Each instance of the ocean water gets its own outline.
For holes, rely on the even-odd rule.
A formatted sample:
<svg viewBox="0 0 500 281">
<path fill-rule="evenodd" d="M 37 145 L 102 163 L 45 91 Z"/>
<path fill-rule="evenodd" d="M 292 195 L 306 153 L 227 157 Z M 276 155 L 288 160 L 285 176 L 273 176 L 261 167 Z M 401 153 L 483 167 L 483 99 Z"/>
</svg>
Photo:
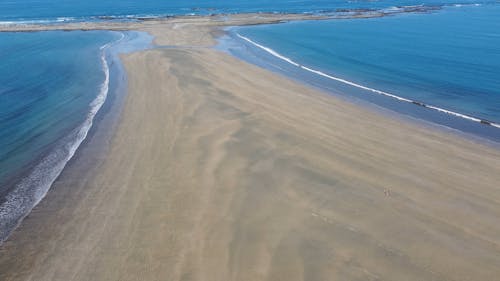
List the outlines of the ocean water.
<svg viewBox="0 0 500 281">
<path fill-rule="evenodd" d="M 371 94 L 380 94 L 403 101 L 427 105 L 427 110 L 433 107 L 439 110 L 455 113 L 461 117 L 500 123 L 500 5 L 496 4 L 452 6 L 430 13 L 410 13 L 378 18 L 297 22 L 275 25 L 268 25 L 232 28 L 230 32 L 233 38 L 250 45 L 292 67 L 288 72 L 295 72 L 294 68 L 306 71 L 322 78 L 330 78 L 357 90 L 364 88 Z M 497 141 L 499 127 L 494 129 L 489 136 Z M 343 91 L 349 92 L 348 88 L 342 88 Z M 458 130 L 465 125 L 457 125 Z"/>
<path fill-rule="evenodd" d="M 120 33 L 100 31 L 90 32 L 47 32 L 25 33 L 0 33 L 0 241 L 4 238 L 8 230 L 41 199 L 85 136 L 91 124 L 94 116 L 104 101 L 108 90 L 109 72 L 103 53 L 107 44 L 120 38 Z"/>
<path fill-rule="evenodd" d="M 53 22 L 90 20 L 102 17 L 107 18 L 129 18 L 186 14 L 238 13 L 245 12 L 285 12 L 302 13 L 306 12 L 319 13 L 329 13 L 341 9 L 353 9 L 357 8 L 368 9 L 383 9 L 398 6 L 424 5 L 433 6 L 478 3 L 494 3 L 496 0 L 431 0 L 427 1 L 417 0 L 379 0 L 375 1 L 371 0 L 256 0 L 252 1 L 240 0 L 227 1 L 205 0 L 184 1 L 178 0 L 92 0 L 83 1 L 75 0 L 11 0 L 7 1 L 0 1 L 0 23 L 17 22 L 21 21 L 28 22 Z"/>
</svg>

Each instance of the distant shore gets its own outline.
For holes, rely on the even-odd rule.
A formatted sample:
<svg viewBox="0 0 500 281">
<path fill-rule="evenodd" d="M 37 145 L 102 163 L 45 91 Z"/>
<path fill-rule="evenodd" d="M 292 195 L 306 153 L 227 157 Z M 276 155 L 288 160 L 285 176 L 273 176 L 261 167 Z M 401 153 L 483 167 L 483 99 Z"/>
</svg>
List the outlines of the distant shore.
<svg viewBox="0 0 500 281">
<path fill-rule="evenodd" d="M 311 13 L 248 13 L 226 14 L 196 15 L 181 15 L 152 17 L 118 18 L 106 16 L 97 16 L 94 21 L 59 22 L 40 24 L 35 22 L 31 23 L 13 22 L 6 24 L 0 24 L 0 32 L 26 32 L 56 30 L 64 30 L 66 31 L 75 30 L 140 30 L 154 25 L 190 22 L 201 22 L 214 26 L 227 26 L 280 23 L 285 21 L 300 20 L 348 19 L 351 18 L 371 18 L 388 16 L 406 13 L 427 13 L 443 9 L 439 6 L 398 6 L 391 9 L 340 9 L 329 11 L 323 11 L 317 14 Z"/>
<path fill-rule="evenodd" d="M 327 19 L 328 16 L 300 14 L 281 14 L 259 13 L 253 14 L 241 14 L 202 16 L 179 16 L 132 21 L 124 21 L 102 20 L 87 22 L 77 22 L 46 24 L 12 24 L 0 25 L 0 32 L 29 32 L 38 31 L 61 30 L 65 31 L 78 30 L 115 30 L 119 31 L 132 30 L 142 30 L 162 25 L 181 24 L 185 23 L 202 25 L 207 26 L 228 26 L 237 25 L 268 24 L 277 23 L 285 21 L 298 20 L 308 20 Z"/>
<path fill-rule="evenodd" d="M 221 26 L 259 24 L 295 20 L 322 19 L 313 15 L 248 14 L 210 17 L 186 17 L 128 23 L 79 23 L 50 27 L 17 27 L 17 31 L 96 29 L 145 31 L 155 36 L 155 43 L 169 48 L 147 50 L 121 56 L 128 75 L 128 91 L 124 107 L 106 153 L 96 162 L 92 155 L 92 141 L 80 151 L 75 161 L 87 165 L 72 165 L 65 169 L 45 198 L 0 248 L 0 280 L 332 280 L 496 280 L 500 273 L 500 226 L 497 221 L 500 216 L 500 150 L 436 129 L 421 126 L 366 109 L 239 60 L 213 48 Z"/>
</svg>

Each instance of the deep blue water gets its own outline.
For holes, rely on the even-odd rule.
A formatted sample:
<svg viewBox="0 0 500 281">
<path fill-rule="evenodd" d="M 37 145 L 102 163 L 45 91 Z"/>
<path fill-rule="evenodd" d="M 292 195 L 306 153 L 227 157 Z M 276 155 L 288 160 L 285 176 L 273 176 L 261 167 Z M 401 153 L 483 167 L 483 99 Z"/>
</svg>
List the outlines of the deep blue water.
<svg viewBox="0 0 500 281">
<path fill-rule="evenodd" d="M 30 21 L 49 20 L 53 21 L 80 20 L 103 16 L 125 17 L 130 16 L 157 16 L 187 14 L 232 13 L 249 12 L 294 12 L 298 13 L 307 12 L 330 12 L 338 9 L 365 8 L 381 9 L 396 6 L 418 5 L 422 4 L 439 6 L 460 3 L 488 3 L 495 2 L 495 0 L 430 0 L 426 1 L 418 0 L 380 0 L 376 1 L 370 0 L 255 0 L 251 1 L 243 0 L 222 1 L 212 0 L 196 0 L 192 1 L 172 0 L 89 0 L 85 1 L 75 0 L 6 0 L 0 2 L 0 22 L 19 21 Z"/>
<path fill-rule="evenodd" d="M 285 24 L 244 27 L 234 28 L 235 32 L 249 38 L 255 42 L 268 47 L 302 65 L 369 87 L 428 104 L 496 122 L 500 122 L 500 5 L 449 7 L 440 11 L 426 14 L 403 14 L 382 18 L 295 22 Z"/>
</svg>

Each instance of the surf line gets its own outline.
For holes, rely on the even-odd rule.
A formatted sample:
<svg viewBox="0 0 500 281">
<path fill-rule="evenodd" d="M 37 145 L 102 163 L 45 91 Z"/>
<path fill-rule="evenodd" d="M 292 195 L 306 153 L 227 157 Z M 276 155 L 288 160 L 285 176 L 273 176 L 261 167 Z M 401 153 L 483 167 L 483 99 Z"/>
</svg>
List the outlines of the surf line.
<svg viewBox="0 0 500 281">
<path fill-rule="evenodd" d="M 56 148 L 53 150 L 39 162 L 27 176 L 20 180 L 6 196 L 5 201 L 0 204 L 0 245 L 6 240 L 13 230 L 17 228 L 34 207 L 44 198 L 69 161 L 73 158 L 77 150 L 86 138 L 92 126 L 95 117 L 106 100 L 109 90 L 110 74 L 109 63 L 106 57 L 109 48 L 119 43 L 125 38 L 125 34 L 121 32 L 121 38 L 115 40 L 100 47 L 100 61 L 104 79 L 100 86 L 99 93 L 89 105 L 90 108 L 86 115 L 86 119 L 68 135 L 62 138 L 60 142 L 56 144 Z"/>
<path fill-rule="evenodd" d="M 263 50 L 272 55 L 297 67 L 310 72 L 329 79 L 349 85 L 358 88 L 368 91 L 395 99 L 404 102 L 411 103 L 415 105 L 427 108 L 434 110 L 457 117 L 465 119 L 482 124 L 500 128 L 500 124 L 496 123 L 483 119 L 463 114 L 427 104 L 402 97 L 383 91 L 364 86 L 350 81 L 327 74 L 318 70 L 313 69 L 300 64 L 280 54 L 272 49 L 255 42 L 248 38 L 237 33 L 236 32 L 236 36 L 245 41 Z"/>
</svg>

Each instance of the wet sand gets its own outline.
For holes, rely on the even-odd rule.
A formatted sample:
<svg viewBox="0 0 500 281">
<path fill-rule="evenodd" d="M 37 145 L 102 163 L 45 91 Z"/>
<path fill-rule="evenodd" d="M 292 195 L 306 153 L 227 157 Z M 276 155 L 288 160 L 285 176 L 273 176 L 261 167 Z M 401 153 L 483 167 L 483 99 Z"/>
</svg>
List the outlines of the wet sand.
<svg viewBox="0 0 500 281">
<path fill-rule="evenodd" d="M 155 42 L 179 48 L 143 51 L 124 56 L 123 60 L 128 74 L 129 90 L 120 120 L 106 154 L 98 157 L 92 154 L 92 139 L 74 161 L 88 165 L 69 165 L 45 198 L 0 249 L 0 280 L 352 280 L 499 280 L 500 266 L 500 151 L 465 138 L 355 105 L 241 61 L 210 48 L 182 48 L 194 45 L 209 47 L 213 42 L 214 29 L 172 24 L 146 29 L 158 37 Z"/>
</svg>

